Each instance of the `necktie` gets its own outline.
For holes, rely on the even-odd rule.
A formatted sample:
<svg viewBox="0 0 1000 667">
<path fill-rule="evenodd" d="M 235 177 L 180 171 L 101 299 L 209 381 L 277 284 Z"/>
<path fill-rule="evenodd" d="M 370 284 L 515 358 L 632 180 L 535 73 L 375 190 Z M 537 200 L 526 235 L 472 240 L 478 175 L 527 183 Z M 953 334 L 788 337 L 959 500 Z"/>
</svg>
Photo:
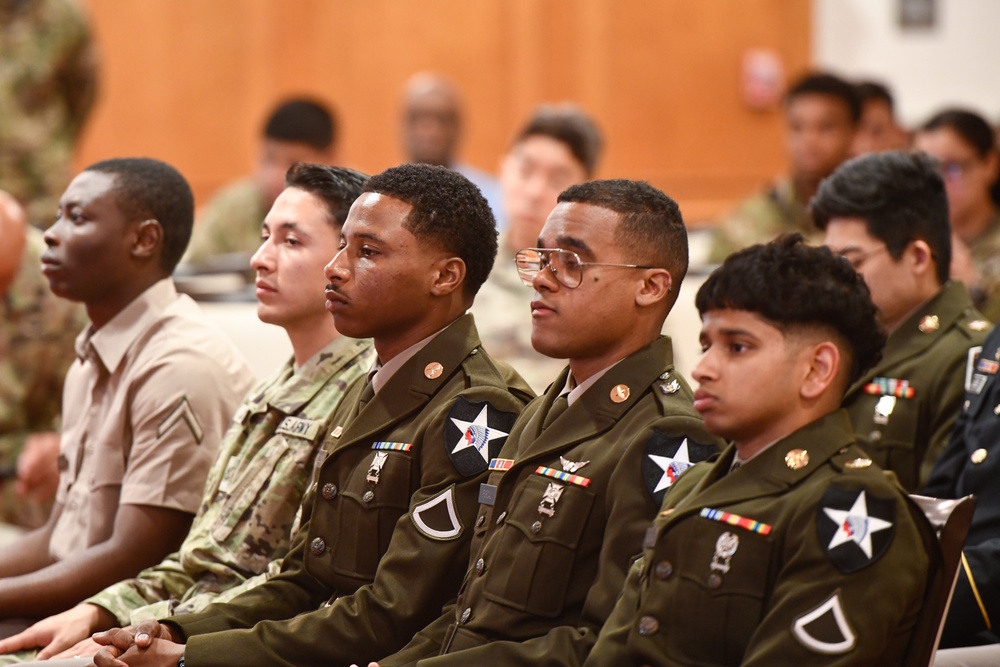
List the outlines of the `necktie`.
<svg viewBox="0 0 1000 667">
<path fill-rule="evenodd" d="M 542 429 L 546 429 L 560 415 L 569 407 L 568 402 L 568 394 L 563 394 L 556 398 L 553 402 L 543 422 Z"/>
<path fill-rule="evenodd" d="M 373 382 L 374 375 L 377 371 L 369 373 L 368 380 L 358 400 L 357 408 L 358 412 L 362 411 L 367 404 L 375 395 L 375 390 Z"/>
</svg>

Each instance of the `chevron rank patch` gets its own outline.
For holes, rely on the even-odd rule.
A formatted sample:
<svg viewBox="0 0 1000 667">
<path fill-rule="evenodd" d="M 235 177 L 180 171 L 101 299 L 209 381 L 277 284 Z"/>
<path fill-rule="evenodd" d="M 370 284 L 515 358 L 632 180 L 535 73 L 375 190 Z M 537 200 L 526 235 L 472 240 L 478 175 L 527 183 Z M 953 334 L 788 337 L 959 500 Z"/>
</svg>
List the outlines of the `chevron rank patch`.
<svg viewBox="0 0 1000 667">
<path fill-rule="evenodd" d="M 817 530 L 820 544 L 837 569 L 846 574 L 861 570 L 880 558 L 888 548 L 894 536 L 896 524 L 896 502 L 895 498 L 881 499 L 871 494 L 864 487 L 850 488 L 831 485 L 823 495 L 817 513 Z"/>
<path fill-rule="evenodd" d="M 437 495 L 415 506 L 411 513 L 412 520 L 419 532 L 431 539 L 441 541 L 451 540 L 460 536 L 463 528 L 455 507 L 454 484 Z"/>
<path fill-rule="evenodd" d="M 192 409 L 186 397 L 180 400 L 176 406 L 164 419 L 157 427 L 157 438 L 161 437 L 177 425 L 184 424 L 190 431 L 196 442 L 200 444 L 204 435 L 203 429 Z"/>
<path fill-rule="evenodd" d="M 857 641 L 856 634 L 849 624 L 841 604 L 838 591 L 817 607 L 797 618 L 793 623 L 792 633 L 804 647 L 814 652 L 826 655 L 844 654 L 853 649 Z"/>
<path fill-rule="evenodd" d="M 713 445 L 703 445 L 686 436 L 670 435 L 655 429 L 645 445 L 645 454 L 642 461 L 642 474 L 646 487 L 657 505 L 661 504 L 668 489 L 682 472 L 696 463 L 705 460 L 717 451 Z"/>
<path fill-rule="evenodd" d="M 491 460 L 497 457 L 516 419 L 516 414 L 502 411 L 485 402 L 472 402 L 461 396 L 456 401 L 445 420 L 444 445 L 448 456 L 457 470 L 464 476 L 469 477 L 486 471 Z"/>
</svg>

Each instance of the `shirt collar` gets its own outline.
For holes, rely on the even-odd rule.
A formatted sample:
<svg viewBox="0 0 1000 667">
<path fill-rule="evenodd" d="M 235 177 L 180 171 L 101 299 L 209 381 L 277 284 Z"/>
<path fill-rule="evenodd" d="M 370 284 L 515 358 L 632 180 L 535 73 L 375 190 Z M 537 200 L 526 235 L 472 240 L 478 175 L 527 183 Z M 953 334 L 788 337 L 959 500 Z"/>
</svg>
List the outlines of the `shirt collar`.
<svg viewBox="0 0 1000 667">
<path fill-rule="evenodd" d="M 594 374 L 583 383 L 576 384 L 571 371 L 567 374 L 566 382 L 559 396 L 567 395 L 567 402 L 570 406 L 592 386 L 598 382 L 606 373 L 623 360 L 623 359 L 615 362 Z"/>
<path fill-rule="evenodd" d="M 376 358 L 369 373 L 375 394 L 399 371 L 403 365 L 413 357 L 434 338 L 447 328 L 446 326 L 407 348 L 383 364 Z"/>
</svg>

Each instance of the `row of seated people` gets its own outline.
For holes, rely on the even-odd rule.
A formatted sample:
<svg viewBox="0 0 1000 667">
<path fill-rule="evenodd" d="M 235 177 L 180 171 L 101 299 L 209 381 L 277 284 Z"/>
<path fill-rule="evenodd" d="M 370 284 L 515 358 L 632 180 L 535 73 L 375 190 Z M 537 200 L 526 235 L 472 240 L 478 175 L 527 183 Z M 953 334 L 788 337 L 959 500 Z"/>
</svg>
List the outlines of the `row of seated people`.
<svg viewBox="0 0 1000 667">
<path fill-rule="evenodd" d="M 704 354 L 694 372 L 695 393 L 673 367 L 670 341 L 659 334 L 688 269 L 687 234 L 677 204 L 650 185 L 626 180 L 592 181 L 563 190 L 536 240 L 505 267 L 532 293 L 532 342 L 539 353 L 569 361 L 538 399 L 515 371 L 481 345 L 470 308 L 498 255 L 494 218 L 478 189 L 454 170 L 421 165 L 399 166 L 369 179 L 342 167 L 296 166 L 263 224 L 264 241 L 253 258 L 260 318 L 286 328 L 294 358 L 235 407 L 229 397 L 246 391 L 243 368 L 169 281 L 191 230 L 190 190 L 176 170 L 153 160 L 111 160 L 85 169 L 65 192 L 41 262 L 54 293 L 84 303 L 92 324 L 80 337 L 67 388 L 59 497 L 47 526 L 0 553 L 0 608 L 5 617 L 47 617 L 0 645 L 2 651 L 47 646 L 41 657 L 93 655 L 99 665 L 319 662 L 561 664 L 903 663 L 935 566 L 930 527 L 904 493 L 922 485 L 941 447 L 953 476 L 990 458 L 965 454 L 961 431 L 944 447 L 966 392 L 989 389 L 998 363 L 970 353 L 988 329 L 963 292 L 945 283 L 950 238 L 945 190 L 935 162 L 919 154 L 885 153 L 850 161 L 825 181 L 812 205 L 830 248 L 815 250 L 792 238 L 734 253 L 698 292 Z M 880 375 L 879 367 L 919 357 L 939 374 L 907 380 Z M 194 459 L 213 455 L 222 442 L 202 498 L 190 503 Z M 161 562 L 151 559 L 191 516 L 198 511 L 180 550 Z M 166 484 L 183 484 L 184 506 L 166 495 Z M 92 631 L 136 623 L 77 644 Z M 227 432 L 218 414 L 236 412 Z M 117 579 L 149 564 L 135 579 Z"/>
</svg>

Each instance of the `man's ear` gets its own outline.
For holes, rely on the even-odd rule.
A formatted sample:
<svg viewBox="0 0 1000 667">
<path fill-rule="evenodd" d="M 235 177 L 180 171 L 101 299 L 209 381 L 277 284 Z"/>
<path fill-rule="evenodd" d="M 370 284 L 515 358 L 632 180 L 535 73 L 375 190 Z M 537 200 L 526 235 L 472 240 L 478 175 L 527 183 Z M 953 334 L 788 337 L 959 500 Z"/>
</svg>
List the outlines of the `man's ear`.
<svg viewBox="0 0 1000 667">
<path fill-rule="evenodd" d="M 134 231 L 135 236 L 132 244 L 131 253 L 133 257 L 145 259 L 151 258 L 161 249 L 163 241 L 163 231 L 162 227 L 158 221 L 154 219 L 147 219 L 135 224 Z"/>
<path fill-rule="evenodd" d="M 668 299 L 673 289 L 673 283 L 671 274 L 666 269 L 651 269 L 645 271 L 642 283 L 639 290 L 636 295 L 636 304 L 640 306 L 649 306 Z"/>
<path fill-rule="evenodd" d="M 806 399 L 813 400 L 822 396 L 832 384 L 836 382 L 839 375 L 841 360 L 840 349 L 832 341 L 824 341 L 807 346 L 803 351 L 808 365 L 800 389 L 801 396 Z"/>
<path fill-rule="evenodd" d="M 456 290 L 462 291 L 466 274 L 466 266 L 464 260 L 458 257 L 445 257 L 438 260 L 433 282 L 431 288 L 431 293 L 436 296 L 448 295 Z"/>
<path fill-rule="evenodd" d="M 935 259 L 928 243 L 920 238 L 910 243 L 906 251 L 910 258 L 910 262 L 913 269 L 914 273 L 925 274 L 936 274 Z"/>
</svg>

